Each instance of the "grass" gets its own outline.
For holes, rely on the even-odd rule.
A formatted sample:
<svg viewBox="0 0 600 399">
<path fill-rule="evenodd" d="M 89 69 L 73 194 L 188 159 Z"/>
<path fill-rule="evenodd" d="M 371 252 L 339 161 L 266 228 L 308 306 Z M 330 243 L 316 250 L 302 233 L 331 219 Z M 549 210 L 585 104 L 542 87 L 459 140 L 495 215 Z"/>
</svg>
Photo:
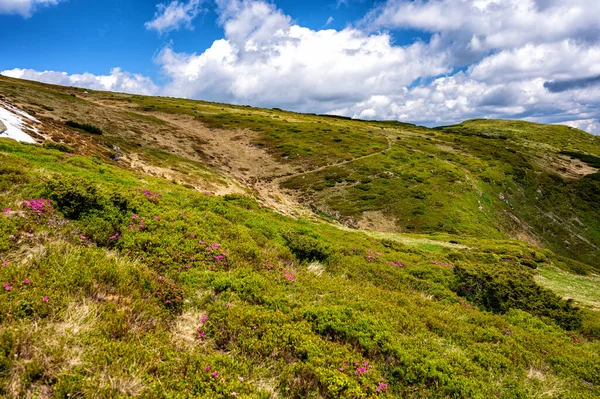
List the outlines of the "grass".
<svg viewBox="0 0 600 399">
<path fill-rule="evenodd" d="M 144 164 L 137 168 L 210 192 L 242 192 L 236 181 L 261 197 L 280 196 L 282 203 L 300 203 L 317 214 L 348 226 L 418 234 L 443 234 L 494 239 L 522 239 L 594 267 L 600 263 L 600 216 L 596 205 L 600 200 L 600 176 L 593 167 L 600 152 L 599 139 L 574 128 L 517 121 L 471 120 L 458 125 L 432 129 L 396 122 L 361 121 L 338 117 L 291 113 L 276 109 L 264 109 L 170 98 L 149 97 L 63 88 L 1 77 L 0 86 L 9 97 L 46 121 L 41 115 L 64 120 L 86 120 L 102 129 L 103 137 L 76 137 L 62 132 L 52 139 L 72 147 L 87 140 L 84 148 L 76 148 L 81 155 L 101 155 L 106 160 L 119 155 L 108 149 L 118 145 L 124 155 L 133 154 Z M 214 140 L 215 136 L 232 131 L 231 140 Z M 248 147 L 253 149 L 254 157 L 248 157 Z M 273 182 L 266 189 L 260 184 L 265 182 Z M 578 154 L 575 160 L 564 154 Z M 371 223 L 369 215 L 377 215 Z"/>
<path fill-rule="evenodd" d="M 406 244 L 392 239 L 337 229 L 329 224 L 290 219 L 260 207 L 253 199 L 238 195 L 212 198 L 162 179 L 134 173 L 85 156 L 66 157 L 61 151 L 0 140 L 0 209 L 12 208 L 0 216 L 2 237 L 0 282 L 11 287 L 0 292 L 0 392 L 9 398 L 51 394 L 60 397 L 231 397 L 233 392 L 247 398 L 290 397 L 531 397 L 552 385 L 569 397 L 597 397 L 600 362 L 596 329 L 564 331 L 551 316 L 536 316 L 516 307 L 494 314 L 457 295 L 455 268 L 460 265 L 463 270 L 512 270 L 520 281 L 534 282 L 528 260 L 544 265 L 559 262 L 551 251 L 539 251 L 519 242 L 464 240 L 464 246 L 449 246 L 452 236 L 406 237 Z M 21 205 L 23 200 L 43 197 L 53 199 L 51 207 L 39 214 Z M 595 315 L 569 312 L 591 326 Z M 568 306 L 552 295 L 548 300 Z"/>
<path fill-rule="evenodd" d="M 597 311 L 600 183 L 592 175 L 563 176 L 549 164 L 566 151 L 587 162 L 598 156 L 598 140 L 578 130 L 511 121 L 474 121 L 434 130 L 395 122 L 372 122 L 177 99 L 144 97 L 58 87 L 0 77 L 0 90 L 12 102 L 44 122 L 44 129 L 56 144 L 44 147 L 0 140 L 0 348 L 0 397 L 288 398 L 464 397 L 475 398 L 520 398 L 546 396 L 593 398 L 600 396 L 600 315 Z M 251 147 L 269 169 L 267 174 L 251 177 L 284 186 L 294 198 L 312 206 L 321 219 L 295 219 L 270 211 L 261 201 L 241 194 L 260 186 L 238 182 L 235 168 L 251 166 L 227 163 L 228 146 Z M 85 120 L 104 131 L 101 137 L 63 128 L 65 120 Z M 389 232 L 355 231 L 366 215 L 389 228 Z M 222 196 L 204 195 L 203 190 L 229 192 Z M 115 161 L 115 155 L 131 158 L 132 162 Z M 212 140 L 229 132 L 231 140 Z M 331 221 L 343 221 L 347 227 L 335 227 Z"/>
<path fill-rule="evenodd" d="M 555 267 L 544 267 L 539 269 L 539 275 L 535 278 L 539 284 L 552 290 L 565 299 L 569 298 L 581 305 L 596 310 L 600 310 L 600 292 L 598 289 L 600 282 L 600 276 L 594 274 L 585 276 L 575 275 Z"/>
</svg>

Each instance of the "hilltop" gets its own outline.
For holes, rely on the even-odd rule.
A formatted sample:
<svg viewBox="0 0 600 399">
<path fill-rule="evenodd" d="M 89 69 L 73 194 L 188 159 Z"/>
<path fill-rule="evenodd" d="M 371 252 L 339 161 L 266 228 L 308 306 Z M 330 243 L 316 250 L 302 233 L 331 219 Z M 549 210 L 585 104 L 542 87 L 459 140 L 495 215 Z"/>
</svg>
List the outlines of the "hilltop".
<svg viewBox="0 0 600 399">
<path fill-rule="evenodd" d="M 600 138 L 570 127 L 501 120 L 475 120 L 433 129 L 400 122 L 360 120 L 162 97 L 149 97 L 55 86 L 0 77 L 0 102 L 28 120 L 22 128 L 37 144 L 0 139 L 0 284 L 0 395 L 11 397 L 193 397 L 300 398 L 443 397 L 504 398 L 533 397 L 594 398 L 600 394 L 600 208 Z"/>
</svg>

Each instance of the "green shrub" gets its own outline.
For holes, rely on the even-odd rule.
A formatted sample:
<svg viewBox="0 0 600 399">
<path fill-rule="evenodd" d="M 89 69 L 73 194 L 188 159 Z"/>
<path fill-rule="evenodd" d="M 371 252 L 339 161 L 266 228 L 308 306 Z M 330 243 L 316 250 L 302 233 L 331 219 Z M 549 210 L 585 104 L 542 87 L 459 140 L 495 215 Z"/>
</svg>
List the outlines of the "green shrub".
<svg viewBox="0 0 600 399">
<path fill-rule="evenodd" d="M 536 284 L 531 274 L 525 270 L 521 271 L 510 267 L 487 269 L 482 267 L 458 265 L 453 269 L 457 279 L 456 292 L 461 296 L 489 311 L 502 314 L 506 313 L 511 309 L 518 309 L 526 311 L 534 315 L 551 319 L 566 330 L 579 330 L 582 325 L 582 315 L 580 310 L 572 305 L 572 300 L 564 301 L 551 291 L 541 287 Z"/>
<path fill-rule="evenodd" d="M 50 193 L 49 196 L 54 202 L 58 210 L 62 212 L 65 217 L 76 220 L 80 219 L 83 215 L 92 211 L 98 211 L 102 210 L 106 201 L 105 197 L 96 186 L 87 181 L 82 178 L 63 178 L 50 180 L 47 184 Z"/>
<path fill-rule="evenodd" d="M 17 185 L 26 183 L 30 180 L 25 170 L 30 166 L 30 163 L 24 160 L 19 160 L 6 156 L 0 155 L 0 191 L 6 191 Z"/>
<path fill-rule="evenodd" d="M 10 237 L 16 235 L 16 229 L 12 222 L 4 216 L 0 214 L 0 253 L 4 252 L 8 250 L 12 247 L 12 243 L 14 240 Z"/>
<path fill-rule="evenodd" d="M 293 254 L 301 261 L 313 261 L 311 260 L 323 261 L 327 260 L 331 254 L 331 250 L 330 246 L 320 240 L 304 234 L 294 231 L 288 231 L 282 234 L 286 242 L 286 244 Z"/>
<path fill-rule="evenodd" d="M 75 151 L 74 149 L 64 144 L 48 141 L 42 145 L 46 148 L 59 151 L 65 153 L 74 153 Z"/>
<path fill-rule="evenodd" d="M 74 121 L 68 120 L 70 121 L 65 122 L 65 125 L 76 129 L 82 130 L 89 133 L 98 135 L 102 135 L 103 131 L 99 128 L 90 124 L 84 123 L 79 123 Z"/>
</svg>

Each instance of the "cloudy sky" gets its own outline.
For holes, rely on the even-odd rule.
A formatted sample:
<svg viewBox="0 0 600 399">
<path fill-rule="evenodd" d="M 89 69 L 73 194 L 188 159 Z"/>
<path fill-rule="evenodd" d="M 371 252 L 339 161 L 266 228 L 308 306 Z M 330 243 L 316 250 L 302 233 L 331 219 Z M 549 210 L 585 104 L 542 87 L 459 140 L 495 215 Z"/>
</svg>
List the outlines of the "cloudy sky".
<svg viewBox="0 0 600 399">
<path fill-rule="evenodd" d="M 173 96 L 267 107 L 278 107 L 303 112 L 332 113 L 367 119 L 394 119 L 432 126 L 449 124 L 475 117 L 523 119 L 548 123 L 564 123 L 600 135 L 600 0 L 287 0 L 97 0 L 0 0 L 0 73 L 8 76 L 95 89 Z"/>
</svg>

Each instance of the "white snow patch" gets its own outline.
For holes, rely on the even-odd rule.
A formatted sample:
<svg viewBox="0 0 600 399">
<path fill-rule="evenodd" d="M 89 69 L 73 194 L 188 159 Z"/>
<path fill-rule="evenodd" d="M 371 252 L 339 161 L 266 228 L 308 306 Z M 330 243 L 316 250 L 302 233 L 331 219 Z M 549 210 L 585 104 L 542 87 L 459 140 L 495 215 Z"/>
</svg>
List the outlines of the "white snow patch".
<svg viewBox="0 0 600 399">
<path fill-rule="evenodd" d="M 0 119 L 7 129 L 0 134 L 0 138 L 8 138 L 23 142 L 32 143 L 36 141 L 23 130 L 27 129 L 32 131 L 38 133 L 37 129 L 29 124 L 31 122 L 40 123 L 40 121 L 25 112 L 18 109 L 4 102 L 0 101 Z M 24 121 L 23 118 L 25 118 L 29 121 Z"/>
</svg>

